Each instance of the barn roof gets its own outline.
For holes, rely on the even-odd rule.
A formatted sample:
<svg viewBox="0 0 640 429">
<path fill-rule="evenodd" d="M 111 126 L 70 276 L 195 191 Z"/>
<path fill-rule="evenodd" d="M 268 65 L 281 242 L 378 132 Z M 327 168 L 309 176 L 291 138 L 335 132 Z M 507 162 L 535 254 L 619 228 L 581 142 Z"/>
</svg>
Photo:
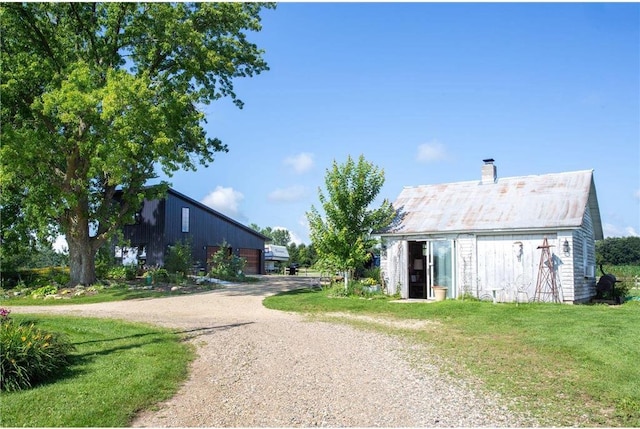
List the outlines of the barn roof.
<svg viewBox="0 0 640 429">
<path fill-rule="evenodd" d="M 398 212 L 396 222 L 381 235 L 401 235 L 447 233 L 544 230 L 577 228 L 582 225 L 586 209 L 590 211 L 596 240 L 604 238 L 592 170 L 503 178 L 491 182 L 473 181 L 405 187 L 393 204 Z"/>
</svg>

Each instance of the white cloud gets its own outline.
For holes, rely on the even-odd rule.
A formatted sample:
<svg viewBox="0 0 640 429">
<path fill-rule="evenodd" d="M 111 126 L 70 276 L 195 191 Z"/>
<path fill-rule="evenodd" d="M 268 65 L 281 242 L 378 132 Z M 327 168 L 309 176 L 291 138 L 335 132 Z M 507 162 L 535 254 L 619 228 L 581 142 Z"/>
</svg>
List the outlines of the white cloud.
<svg viewBox="0 0 640 429">
<path fill-rule="evenodd" d="M 290 187 L 282 189 L 277 189 L 271 192 L 267 197 L 269 201 L 276 202 L 294 202 L 302 199 L 307 196 L 307 189 L 303 186 L 299 185 L 295 185 Z"/>
<path fill-rule="evenodd" d="M 634 194 L 635 199 L 640 200 L 640 189 L 638 189 Z"/>
<path fill-rule="evenodd" d="M 619 237 L 636 236 L 640 236 L 633 226 L 620 227 L 616 225 L 608 223 L 603 223 L 603 232 L 605 237 Z"/>
<path fill-rule="evenodd" d="M 625 228 L 626 235 L 629 236 L 640 236 L 640 235 L 634 228 L 634 227 L 629 226 Z"/>
<path fill-rule="evenodd" d="M 434 141 L 427 143 L 420 144 L 417 149 L 417 161 L 422 162 L 431 162 L 441 160 L 447 158 L 446 150 L 443 144 L 435 140 Z"/>
<path fill-rule="evenodd" d="M 312 168 L 314 163 L 313 159 L 314 155 L 310 153 L 303 152 L 299 154 L 288 157 L 284 159 L 283 163 L 288 166 L 292 167 L 294 172 L 298 174 L 301 174 L 308 171 Z"/>
<path fill-rule="evenodd" d="M 211 192 L 201 200 L 202 203 L 230 217 L 238 217 L 240 214 L 239 208 L 240 202 L 244 199 L 244 195 L 240 192 L 230 187 L 217 186 L 214 191 Z"/>
</svg>

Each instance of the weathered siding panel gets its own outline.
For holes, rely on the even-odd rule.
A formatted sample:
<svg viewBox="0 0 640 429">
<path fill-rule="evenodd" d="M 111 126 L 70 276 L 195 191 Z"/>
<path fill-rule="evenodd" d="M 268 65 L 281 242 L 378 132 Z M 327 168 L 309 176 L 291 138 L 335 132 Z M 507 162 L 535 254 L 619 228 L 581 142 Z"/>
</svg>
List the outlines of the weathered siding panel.
<svg viewBox="0 0 640 429">
<path fill-rule="evenodd" d="M 457 256 L 456 254 L 457 264 L 456 262 L 458 284 L 457 287 L 458 295 L 467 294 L 473 295 L 477 285 L 477 267 L 475 255 L 476 251 L 476 240 L 474 235 L 469 234 L 458 236 L 456 242 Z"/>
<path fill-rule="evenodd" d="M 570 303 L 588 301 L 595 293 L 595 278 L 584 278 L 584 265 L 593 264 L 595 248 L 593 237 L 587 220 L 580 230 L 529 234 L 480 235 L 466 234 L 451 236 L 441 234 L 437 236 L 415 236 L 409 240 L 385 236 L 386 248 L 382 256 L 381 266 L 388 292 L 392 294 L 399 290 L 402 298 L 409 298 L 408 286 L 409 282 L 408 274 L 411 270 L 408 259 L 409 242 L 437 239 L 452 239 L 455 243 L 455 272 L 457 297 L 466 292 L 481 298 L 492 297 L 495 288 L 498 300 L 502 302 L 530 301 L 535 299 L 542 254 L 541 246 L 546 236 L 554 268 L 553 274 L 558 290 L 558 297 L 561 302 Z M 551 300 L 550 285 L 542 283 L 540 299 Z M 569 253 L 565 255 L 564 246 L 565 239 L 569 245 Z"/>
<path fill-rule="evenodd" d="M 572 245 L 573 257 L 574 291 L 573 302 L 577 303 L 584 302 L 588 302 L 596 293 L 596 278 L 597 276 L 595 268 L 595 239 L 593 230 L 592 221 L 589 211 L 586 210 L 582 227 L 574 232 Z"/>
<path fill-rule="evenodd" d="M 477 256 L 478 276 L 477 297 L 487 297 L 493 295 L 492 289 L 501 289 L 496 294 L 500 301 L 531 300 L 535 295 L 535 290 L 537 282 L 540 260 L 542 251 L 536 247 L 541 246 L 546 235 L 549 244 L 556 246 L 551 248 L 552 255 L 557 247 L 557 241 L 555 234 L 530 234 L 528 235 L 509 235 L 479 236 L 477 240 Z"/>
<path fill-rule="evenodd" d="M 567 256 L 564 251 L 564 246 L 565 240 L 568 244 L 570 249 L 573 249 L 574 237 L 574 231 L 563 231 L 558 233 L 558 246 L 556 255 L 559 258 L 555 261 L 558 263 L 558 277 L 559 285 L 562 289 L 562 298 L 564 303 L 573 303 L 575 293 L 574 289 L 575 279 L 575 268 L 574 259 L 571 254 L 571 250 Z"/>
<path fill-rule="evenodd" d="M 383 255 L 384 265 L 381 259 L 381 270 L 387 286 L 387 293 L 391 295 L 400 292 L 402 298 L 408 298 L 408 246 L 407 241 L 391 239 L 386 241 L 386 250 Z"/>
</svg>

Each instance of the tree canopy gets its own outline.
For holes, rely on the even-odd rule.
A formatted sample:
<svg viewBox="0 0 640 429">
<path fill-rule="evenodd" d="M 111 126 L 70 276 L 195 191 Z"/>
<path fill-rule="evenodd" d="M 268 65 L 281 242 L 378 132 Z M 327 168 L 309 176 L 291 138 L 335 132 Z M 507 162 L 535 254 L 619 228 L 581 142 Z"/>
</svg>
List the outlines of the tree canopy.
<svg viewBox="0 0 640 429">
<path fill-rule="evenodd" d="M 356 163 L 350 156 L 344 164 L 340 165 L 334 160 L 331 169 L 327 169 L 325 176 L 326 195 L 319 188 L 319 198 L 324 214 L 313 206 L 307 214 L 311 238 L 319 259 L 323 263 L 345 272 L 355 269 L 364 264 L 369 256 L 368 251 L 374 246 L 376 241 L 371 235 L 372 231 L 381 230 L 390 224 L 395 216 L 395 210 L 389 201 L 385 199 L 378 208 L 373 209 L 369 208 L 376 198 L 384 183 L 384 171 L 369 162 L 361 155 Z"/>
<path fill-rule="evenodd" d="M 287 229 L 279 227 L 273 228 L 272 227 L 260 228 L 257 224 L 253 223 L 249 225 L 249 227 L 265 236 L 269 238 L 274 245 L 287 246 L 291 240 L 291 236 L 289 231 Z"/>
<path fill-rule="evenodd" d="M 202 106 L 226 96 L 241 109 L 242 103 L 234 91 L 233 79 L 253 76 L 268 69 L 261 50 L 247 39 L 247 32 L 261 31 L 260 10 L 274 7 L 272 3 L 3 3 L 0 7 L 2 105 L 0 113 L 2 135 L 0 184 L 3 193 L 20 195 L 20 215 L 13 218 L 39 231 L 65 234 L 69 247 L 71 282 L 87 284 L 95 281 L 95 252 L 118 231 L 122 224 L 131 221 L 143 199 L 159 197 L 167 186 L 147 187 L 148 181 L 157 177 L 159 168 L 168 176 L 180 169 L 192 169 L 212 162 L 216 153 L 229 150 L 219 139 L 206 136 Z M 0 203 L 14 202 L 16 198 L 7 195 Z"/>
<path fill-rule="evenodd" d="M 605 264 L 619 265 L 634 264 L 640 264 L 640 237 L 634 236 L 628 237 L 610 237 L 596 242 L 596 258 L 598 263 Z"/>
</svg>

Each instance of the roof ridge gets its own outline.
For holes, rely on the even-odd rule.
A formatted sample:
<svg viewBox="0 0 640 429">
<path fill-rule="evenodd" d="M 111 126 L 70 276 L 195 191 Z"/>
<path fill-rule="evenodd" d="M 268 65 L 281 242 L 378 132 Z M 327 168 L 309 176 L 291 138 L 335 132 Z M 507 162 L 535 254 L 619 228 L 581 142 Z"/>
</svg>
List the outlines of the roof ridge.
<svg viewBox="0 0 640 429">
<path fill-rule="evenodd" d="M 593 173 L 595 169 L 583 169 L 585 170 L 566 171 L 564 172 L 552 173 L 532 174 L 516 176 L 498 177 L 496 183 L 513 180 L 520 179 L 537 177 L 552 176 L 556 176 L 561 175 L 583 173 Z M 467 180 L 451 182 L 442 182 L 429 184 L 411 185 L 407 185 L 403 186 L 403 189 L 407 189 L 424 187 L 437 186 L 460 184 L 476 183 L 480 184 L 482 179 L 477 179 L 475 180 Z"/>
</svg>

